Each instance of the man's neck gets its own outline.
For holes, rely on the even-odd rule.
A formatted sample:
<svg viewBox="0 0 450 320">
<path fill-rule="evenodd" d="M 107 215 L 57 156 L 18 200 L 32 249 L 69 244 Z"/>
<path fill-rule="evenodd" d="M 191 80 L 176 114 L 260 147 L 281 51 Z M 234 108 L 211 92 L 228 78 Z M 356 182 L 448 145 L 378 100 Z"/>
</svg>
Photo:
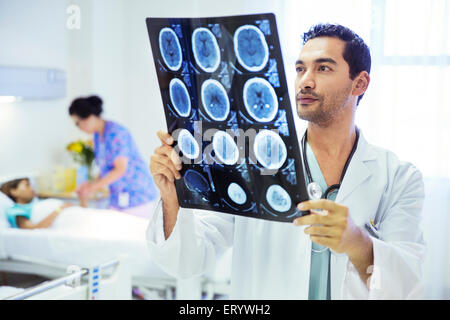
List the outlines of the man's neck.
<svg viewBox="0 0 450 320">
<path fill-rule="evenodd" d="M 308 143 L 314 152 L 326 155 L 330 157 L 337 158 L 350 153 L 356 138 L 356 132 L 353 119 L 350 121 L 336 123 L 336 122 L 327 126 L 319 126 L 310 122 L 308 125 L 307 135 Z"/>
</svg>

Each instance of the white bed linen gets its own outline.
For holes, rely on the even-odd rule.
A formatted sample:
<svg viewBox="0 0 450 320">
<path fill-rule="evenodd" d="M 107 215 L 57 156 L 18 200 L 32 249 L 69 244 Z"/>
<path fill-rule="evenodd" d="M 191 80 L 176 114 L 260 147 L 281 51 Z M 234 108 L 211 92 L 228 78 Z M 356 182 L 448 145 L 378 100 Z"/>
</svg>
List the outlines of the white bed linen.
<svg viewBox="0 0 450 320">
<path fill-rule="evenodd" d="M 5 299 L 9 297 L 17 294 L 25 290 L 23 288 L 19 288 L 8 286 L 0 286 L 0 300 Z"/>
<path fill-rule="evenodd" d="M 95 209 L 76 207 L 71 207 L 62 211 L 50 228 L 29 230 L 8 228 L 0 229 L 0 258 L 23 256 L 66 265 L 71 264 L 85 267 L 119 258 L 124 259 L 129 266 L 132 276 L 147 277 L 172 278 L 151 261 L 147 245 L 145 234 L 149 220 L 111 210 Z M 36 222 L 45 216 L 36 214 L 32 219 Z M 44 206 L 56 205 L 56 201 L 51 204 L 47 201 Z"/>
</svg>

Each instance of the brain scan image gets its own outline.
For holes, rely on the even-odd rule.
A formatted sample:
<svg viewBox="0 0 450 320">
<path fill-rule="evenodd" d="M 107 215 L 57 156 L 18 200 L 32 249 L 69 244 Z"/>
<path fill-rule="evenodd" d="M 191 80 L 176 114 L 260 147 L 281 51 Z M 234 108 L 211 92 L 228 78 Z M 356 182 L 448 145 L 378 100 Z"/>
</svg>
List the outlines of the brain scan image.
<svg viewBox="0 0 450 320">
<path fill-rule="evenodd" d="M 183 155 L 189 158 L 190 159 L 196 159 L 199 155 L 200 151 L 199 146 L 197 142 L 191 133 L 186 129 L 181 129 L 177 138 L 178 144 L 179 149 L 182 151 Z"/>
<path fill-rule="evenodd" d="M 239 205 L 243 205 L 247 201 L 247 197 L 246 193 L 242 187 L 238 184 L 234 182 L 231 182 L 227 189 L 227 193 L 230 199 L 234 202 Z"/>
<path fill-rule="evenodd" d="M 299 142 L 295 125 L 295 107 L 290 96 L 275 15 L 270 13 L 186 18 L 176 17 L 146 17 L 146 24 L 151 47 L 151 55 L 155 68 L 151 70 L 156 74 L 162 100 L 161 110 L 150 104 L 151 112 L 164 113 L 168 132 L 175 140 L 173 146 L 182 163 L 181 178 L 174 181 L 179 207 L 192 209 L 215 211 L 251 219 L 260 219 L 291 223 L 295 218 L 309 213 L 296 209 L 296 204 L 308 200 L 305 175 Z"/>
<path fill-rule="evenodd" d="M 219 159 L 221 163 L 228 165 L 232 165 L 236 164 L 239 158 L 239 151 L 237 146 L 233 138 L 227 133 L 223 131 L 219 131 L 214 134 L 212 143 L 213 145 L 213 149 L 217 158 Z"/>
<path fill-rule="evenodd" d="M 201 174 L 194 170 L 190 169 L 188 169 L 185 173 L 184 177 L 184 181 L 186 186 L 190 191 L 197 192 L 203 194 L 209 191 L 210 189 L 208 182 Z"/>
<path fill-rule="evenodd" d="M 267 64 L 269 56 L 268 46 L 264 35 L 258 27 L 251 25 L 243 25 L 237 29 L 234 35 L 234 50 L 238 61 L 246 70 L 253 72 L 257 72 L 263 69 Z"/>
<path fill-rule="evenodd" d="M 215 37 L 213 33 L 209 29 L 201 27 L 194 30 L 192 37 L 192 48 L 195 60 L 202 70 L 209 73 L 216 71 L 220 63 L 220 51 L 219 46 Z"/>
<path fill-rule="evenodd" d="M 261 130 L 256 136 L 254 142 L 253 151 L 257 159 L 262 166 L 268 169 L 278 169 L 282 166 L 285 161 L 287 157 L 287 149 L 284 142 L 278 134 L 272 131 L 268 130 Z"/>
<path fill-rule="evenodd" d="M 273 120 L 278 112 L 278 103 L 277 96 L 274 89 L 268 81 L 262 78 L 251 78 L 244 83 L 243 94 L 244 104 L 247 111 L 256 121 L 265 123 Z"/>
<path fill-rule="evenodd" d="M 204 81 L 201 87 L 201 98 L 203 106 L 205 110 L 210 118 L 216 121 L 222 121 L 226 119 L 230 111 L 230 104 L 227 93 L 225 89 L 219 81 L 213 79 L 209 79 Z"/>
<path fill-rule="evenodd" d="M 292 202 L 290 197 L 286 190 L 281 187 L 282 186 L 276 185 L 271 185 L 267 190 L 266 194 L 266 198 L 267 202 L 275 211 L 282 212 L 282 213 L 287 211 L 291 208 Z"/>
<path fill-rule="evenodd" d="M 162 58 L 169 69 L 173 71 L 176 71 L 180 69 L 182 62 L 182 51 L 181 46 L 179 40 L 174 31 L 170 28 L 162 28 L 159 34 L 159 46 Z"/>
<path fill-rule="evenodd" d="M 188 117 L 191 111 L 191 102 L 189 94 L 187 89 L 184 83 L 178 78 L 175 78 L 170 81 L 169 88 L 169 93 L 172 104 L 178 114 L 182 117 Z"/>
</svg>

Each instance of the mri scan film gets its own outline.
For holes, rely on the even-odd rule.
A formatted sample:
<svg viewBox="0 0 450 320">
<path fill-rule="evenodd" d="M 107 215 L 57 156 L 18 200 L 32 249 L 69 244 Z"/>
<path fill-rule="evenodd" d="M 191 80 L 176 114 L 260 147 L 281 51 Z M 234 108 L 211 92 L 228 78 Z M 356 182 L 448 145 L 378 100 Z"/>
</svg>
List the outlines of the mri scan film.
<svg viewBox="0 0 450 320">
<path fill-rule="evenodd" d="M 159 46 L 161 53 L 162 58 L 169 69 L 173 71 L 177 71 L 181 67 L 182 59 L 182 52 L 179 40 L 175 33 L 172 29 L 168 28 L 163 28 L 159 33 Z"/>
<path fill-rule="evenodd" d="M 253 15 L 195 18 L 147 18 L 147 27 L 157 75 L 168 131 L 176 140 L 173 146 L 182 161 L 181 178 L 175 182 L 180 207 L 208 210 L 252 218 L 289 222 L 304 214 L 296 208 L 297 204 L 308 199 L 296 131 L 286 81 L 275 16 L 269 13 Z M 155 112 L 161 111 L 155 105 Z"/>
<path fill-rule="evenodd" d="M 214 35 L 208 28 L 200 27 L 193 31 L 192 37 L 192 49 L 196 63 L 200 66 L 202 70 L 209 73 L 215 71 L 218 67 L 220 63 L 220 50 L 216 39 Z"/>
</svg>

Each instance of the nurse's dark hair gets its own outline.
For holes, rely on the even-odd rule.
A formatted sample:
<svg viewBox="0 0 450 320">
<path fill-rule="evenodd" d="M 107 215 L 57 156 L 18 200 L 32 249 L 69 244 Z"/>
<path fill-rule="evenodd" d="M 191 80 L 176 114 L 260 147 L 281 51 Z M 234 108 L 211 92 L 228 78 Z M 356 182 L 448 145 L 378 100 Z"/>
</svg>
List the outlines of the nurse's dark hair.
<svg viewBox="0 0 450 320">
<path fill-rule="evenodd" d="M 101 98 L 95 95 L 85 97 L 80 97 L 73 100 L 69 108 L 69 115 L 75 115 L 82 119 L 86 119 L 91 115 L 100 116 L 103 110 L 102 108 L 103 102 Z"/>
<path fill-rule="evenodd" d="M 365 71 L 370 74 L 371 64 L 371 57 L 369 48 L 361 37 L 348 28 L 338 24 L 330 24 L 318 24 L 311 27 L 310 30 L 303 34 L 303 44 L 312 39 L 320 37 L 332 37 L 340 39 L 346 43 L 345 48 L 342 56 L 349 66 L 350 79 L 353 80 L 360 72 Z M 363 94 L 358 97 L 357 105 L 358 104 L 364 94 Z"/>
<path fill-rule="evenodd" d="M 17 188 L 21 181 L 25 180 L 29 181 L 29 179 L 27 178 L 18 178 L 20 179 L 16 179 L 3 183 L 0 187 L 0 191 L 10 198 L 12 200 L 15 202 L 18 200 L 12 195 L 11 191 Z"/>
</svg>

